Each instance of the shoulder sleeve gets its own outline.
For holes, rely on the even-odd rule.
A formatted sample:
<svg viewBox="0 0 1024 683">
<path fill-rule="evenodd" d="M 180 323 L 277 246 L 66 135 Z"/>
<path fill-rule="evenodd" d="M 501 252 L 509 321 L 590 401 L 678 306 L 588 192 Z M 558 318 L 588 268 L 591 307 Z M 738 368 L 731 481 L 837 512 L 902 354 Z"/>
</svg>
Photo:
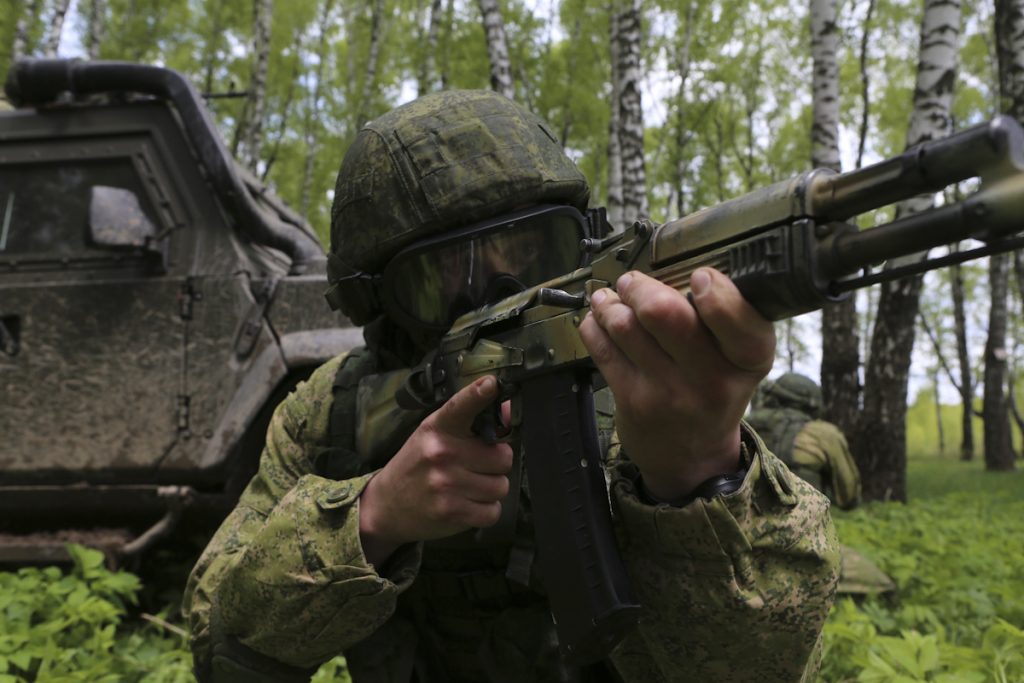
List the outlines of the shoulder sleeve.
<svg viewBox="0 0 1024 683">
<path fill-rule="evenodd" d="M 623 457 L 612 458 L 613 503 L 625 561 L 637 597 L 644 609 L 639 628 L 614 651 L 612 659 L 626 680 L 674 681 L 678 680 L 781 681 L 813 680 L 820 660 L 820 633 L 834 597 L 839 567 L 838 543 L 825 497 L 790 472 L 783 463 L 766 451 L 757 436 L 743 425 L 743 450 L 750 469 L 742 486 L 737 492 L 709 500 L 699 499 L 682 508 L 644 505 L 636 496 L 636 468 Z"/>
<path fill-rule="evenodd" d="M 257 473 L 211 541 L 190 576 L 185 596 L 185 609 L 192 629 L 192 645 L 197 672 L 203 680 L 245 680 L 246 672 L 265 669 L 264 659 L 299 671 L 314 668 L 373 632 L 392 614 L 398 594 L 412 582 L 419 565 L 419 546 L 401 549 L 379 572 L 363 555 L 358 532 L 358 498 L 372 474 L 338 482 L 313 474 L 315 455 L 328 444 L 332 381 L 343 358 L 338 357 L 321 367 L 277 408 L 271 422 Z"/>
</svg>

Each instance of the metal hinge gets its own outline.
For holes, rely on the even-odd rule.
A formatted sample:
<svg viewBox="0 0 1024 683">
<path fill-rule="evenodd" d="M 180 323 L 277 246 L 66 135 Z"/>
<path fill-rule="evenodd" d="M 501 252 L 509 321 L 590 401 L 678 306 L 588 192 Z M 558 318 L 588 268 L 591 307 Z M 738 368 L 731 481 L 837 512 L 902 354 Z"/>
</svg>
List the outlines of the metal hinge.
<svg viewBox="0 0 1024 683">
<path fill-rule="evenodd" d="M 190 433 L 190 395 L 179 394 L 177 397 L 177 428 L 180 433 Z"/>
<path fill-rule="evenodd" d="M 271 277 L 263 280 L 253 281 L 252 286 L 253 301 L 241 321 L 234 343 L 235 354 L 240 358 L 246 357 L 253 351 L 262 329 L 266 311 L 273 297 L 280 279 L 279 277 Z"/>
<path fill-rule="evenodd" d="M 180 319 L 188 321 L 192 319 L 193 315 L 193 306 L 194 302 L 202 300 L 202 293 L 195 288 L 194 278 L 187 276 L 177 297 L 178 302 Z"/>
</svg>

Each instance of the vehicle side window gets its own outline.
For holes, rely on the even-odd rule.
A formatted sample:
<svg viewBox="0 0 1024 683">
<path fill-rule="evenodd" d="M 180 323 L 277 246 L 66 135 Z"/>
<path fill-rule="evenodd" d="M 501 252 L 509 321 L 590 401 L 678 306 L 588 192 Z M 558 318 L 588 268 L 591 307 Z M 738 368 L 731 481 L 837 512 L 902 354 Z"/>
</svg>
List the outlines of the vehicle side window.
<svg viewBox="0 0 1024 683">
<path fill-rule="evenodd" d="M 100 257 L 109 255 L 110 251 L 91 242 L 89 222 L 92 189 L 97 186 L 120 188 L 131 191 L 138 198 L 140 211 L 155 225 L 154 214 L 140 180 L 129 159 L 128 158 L 0 165 L 0 260 L 7 256 L 34 256 L 51 258 Z"/>
</svg>

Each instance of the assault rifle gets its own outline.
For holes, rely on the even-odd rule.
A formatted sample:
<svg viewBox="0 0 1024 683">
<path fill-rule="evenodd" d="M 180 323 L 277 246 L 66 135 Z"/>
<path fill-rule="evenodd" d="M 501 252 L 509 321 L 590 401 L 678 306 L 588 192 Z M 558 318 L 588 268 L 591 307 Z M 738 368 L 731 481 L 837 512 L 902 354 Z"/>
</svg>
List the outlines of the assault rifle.
<svg viewBox="0 0 1024 683">
<path fill-rule="evenodd" d="M 598 239 L 584 239 L 579 247 L 591 257 L 587 266 L 459 317 L 433 352 L 413 372 L 396 398 L 402 407 L 436 407 L 485 373 L 498 377 L 503 400 L 512 400 L 511 431 L 521 444 L 535 521 L 537 555 L 564 656 L 582 664 L 603 658 L 636 623 L 639 613 L 614 539 L 592 397 L 595 382 L 602 382 L 576 328 L 589 310 L 590 295 L 599 288 L 612 287 L 622 273 L 638 269 L 686 294 L 693 271 L 709 265 L 728 275 L 751 304 L 768 319 L 780 320 L 817 309 L 865 286 L 1024 246 L 1024 175 L 1024 132 L 1012 118 L 1001 117 L 944 139 L 928 142 L 884 162 L 846 173 L 817 169 L 659 226 L 640 219 L 629 231 Z M 980 178 L 980 188 L 965 199 L 860 231 L 850 220 L 858 215 L 971 178 Z M 878 264 L 968 238 L 980 239 L 984 247 L 873 271 Z"/>
</svg>

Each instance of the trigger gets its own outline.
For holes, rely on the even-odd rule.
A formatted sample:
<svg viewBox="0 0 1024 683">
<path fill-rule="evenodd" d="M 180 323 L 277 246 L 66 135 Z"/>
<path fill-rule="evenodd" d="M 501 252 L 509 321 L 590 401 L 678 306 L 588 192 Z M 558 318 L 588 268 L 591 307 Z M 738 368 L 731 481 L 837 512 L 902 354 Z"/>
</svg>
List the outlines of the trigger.
<svg viewBox="0 0 1024 683">
<path fill-rule="evenodd" d="M 503 437 L 507 436 L 508 430 L 507 426 L 503 424 L 501 412 L 501 401 L 495 401 L 486 409 L 475 417 L 473 425 L 473 432 L 488 444 L 493 444 L 503 440 Z"/>
</svg>

